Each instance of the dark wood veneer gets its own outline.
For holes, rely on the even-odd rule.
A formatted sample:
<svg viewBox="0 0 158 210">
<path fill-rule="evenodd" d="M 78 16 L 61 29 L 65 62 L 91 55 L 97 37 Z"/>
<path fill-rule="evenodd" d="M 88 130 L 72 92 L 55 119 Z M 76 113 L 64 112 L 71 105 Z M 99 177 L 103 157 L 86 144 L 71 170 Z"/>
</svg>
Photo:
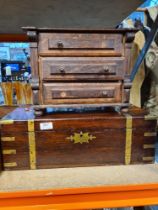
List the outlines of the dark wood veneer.
<svg viewBox="0 0 158 210">
<path fill-rule="evenodd" d="M 68 167 L 87 166 L 106 165 L 137 164 L 150 163 L 154 161 L 155 149 L 156 119 L 146 119 L 145 114 L 140 113 L 135 113 L 131 111 L 125 114 L 112 111 L 107 112 L 71 113 L 55 113 L 34 118 L 32 112 L 19 107 L 18 110 L 16 110 L 4 118 L 1 122 L 1 141 L 3 157 L 3 163 L 2 165 L 4 170 L 12 170 L 31 169 L 31 162 L 32 154 L 34 154 L 33 158 L 35 158 L 35 168 L 40 169 L 45 168 Z M 76 134 L 80 139 L 84 135 L 88 135 L 89 142 L 75 143 L 72 138 Z M 41 128 L 42 123 L 50 124 L 53 126 L 46 129 Z M 3 151 L 13 151 L 14 153 L 7 154 Z M 5 166 L 5 163 L 14 163 L 14 165 Z M 131 141 L 131 149 L 127 145 L 128 141 Z M 6 141 L 6 137 L 12 139 L 13 137 L 13 141 Z M 28 126 L 30 122 L 33 123 L 30 129 Z M 126 161 L 129 157 L 130 154 L 130 162 Z M 31 141 L 36 142 L 33 145 Z M 12 119 L 13 123 L 9 123 Z"/>
</svg>

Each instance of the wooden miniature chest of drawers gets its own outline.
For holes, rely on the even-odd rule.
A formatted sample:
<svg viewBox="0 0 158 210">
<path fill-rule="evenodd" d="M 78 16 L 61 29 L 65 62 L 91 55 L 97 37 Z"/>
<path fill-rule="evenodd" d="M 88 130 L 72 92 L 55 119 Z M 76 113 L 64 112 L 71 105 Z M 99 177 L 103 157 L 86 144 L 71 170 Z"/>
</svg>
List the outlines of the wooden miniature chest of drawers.
<svg viewBox="0 0 158 210">
<path fill-rule="evenodd" d="M 94 105 L 106 105 L 110 106 L 113 105 L 124 106 L 128 105 L 129 99 L 129 93 L 131 86 L 129 78 L 130 74 L 130 59 L 132 43 L 134 39 L 135 30 L 126 30 L 122 29 L 110 30 L 81 30 L 43 29 L 29 28 L 25 28 L 30 39 L 32 75 L 32 85 L 34 101 L 34 105 L 69 105 L 76 106 L 88 104 L 89 106 Z"/>
</svg>

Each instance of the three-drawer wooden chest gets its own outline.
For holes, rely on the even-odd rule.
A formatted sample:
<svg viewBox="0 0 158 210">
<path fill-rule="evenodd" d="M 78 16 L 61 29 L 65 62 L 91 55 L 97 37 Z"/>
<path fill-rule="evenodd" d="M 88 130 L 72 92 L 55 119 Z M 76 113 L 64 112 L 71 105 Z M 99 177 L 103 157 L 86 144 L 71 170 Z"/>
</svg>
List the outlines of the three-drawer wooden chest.
<svg viewBox="0 0 158 210">
<path fill-rule="evenodd" d="M 1 141 L 0 141 L 2 157 L 1 165 L 3 170 L 36 169 L 66 167 L 89 166 L 105 165 L 138 164 L 150 163 L 154 162 L 155 158 L 156 127 L 157 123 L 156 118 L 152 118 L 143 113 L 132 111 L 125 113 L 120 113 L 112 111 L 107 112 L 103 111 L 78 113 L 80 112 L 66 113 L 58 113 L 48 114 L 41 117 L 34 117 L 34 113 L 32 109 L 17 108 L 16 110 L 6 116 L 0 121 L 1 133 Z"/>
<path fill-rule="evenodd" d="M 25 27 L 25 29 L 30 40 L 32 74 L 32 84 L 34 105 L 55 106 L 112 106 L 116 105 L 121 106 L 128 106 L 131 83 L 129 79 L 131 68 L 130 69 L 131 53 L 131 49 L 136 30 L 114 29 L 116 30 L 98 30 L 52 29 L 47 29 L 45 28 L 41 29 Z"/>
</svg>

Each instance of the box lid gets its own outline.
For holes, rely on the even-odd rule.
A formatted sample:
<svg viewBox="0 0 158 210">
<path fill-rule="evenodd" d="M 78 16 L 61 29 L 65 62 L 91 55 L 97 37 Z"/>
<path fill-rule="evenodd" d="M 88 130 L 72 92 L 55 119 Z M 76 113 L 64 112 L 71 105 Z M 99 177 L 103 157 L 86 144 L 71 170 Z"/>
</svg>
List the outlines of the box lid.
<svg viewBox="0 0 158 210">
<path fill-rule="evenodd" d="M 156 117 L 151 117 L 147 115 L 146 111 L 131 110 L 127 113 L 121 113 L 113 110 L 105 111 L 99 111 L 77 112 L 73 113 L 63 112 L 62 113 L 56 112 L 39 117 L 35 117 L 34 112 L 32 107 L 28 108 L 18 108 L 1 119 L 0 123 L 4 131 L 12 131 L 16 132 L 23 131 L 28 131 L 28 122 L 33 121 L 35 125 L 35 131 L 41 130 L 40 125 L 42 123 L 50 123 L 48 122 L 54 123 L 51 130 L 58 129 L 56 130 L 66 129 L 81 128 L 79 127 L 89 128 L 93 127 L 100 128 L 111 129 L 138 128 L 149 128 L 154 131 L 156 128 L 156 121 L 157 123 Z M 130 126 L 127 124 L 130 123 Z"/>
</svg>

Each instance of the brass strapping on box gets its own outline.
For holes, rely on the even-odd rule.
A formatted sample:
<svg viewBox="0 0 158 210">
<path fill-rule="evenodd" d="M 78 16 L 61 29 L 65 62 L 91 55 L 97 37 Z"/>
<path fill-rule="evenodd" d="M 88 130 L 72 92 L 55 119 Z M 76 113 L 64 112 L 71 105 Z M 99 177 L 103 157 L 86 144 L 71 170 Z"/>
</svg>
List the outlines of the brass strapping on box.
<svg viewBox="0 0 158 210">
<path fill-rule="evenodd" d="M 16 167 L 17 165 L 17 163 L 15 162 L 11 162 L 9 163 L 4 163 L 4 167 Z"/>
<path fill-rule="evenodd" d="M 155 157 L 143 157 L 143 161 L 154 161 Z"/>
<path fill-rule="evenodd" d="M 126 115 L 126 138 L 125 153 L 125 164 L 127 165 L 131 163 L 131 156 L 132 140 L 132 116 L 130 115 Z"/>
<path fill-rule="evenodd" d="M 155 149 L 155 144 L 144 144 L 143 147 L 145 149 Z"/>
<path fill-rule="evenodd" d="M 14 122 L 14 120 L 0 120 L 0 125 L 7 125 L 15 123 Z"/>
<path fill-rule="evenodd" d="M 30 164 L 30 168 L 32 169 L 36 169 L 36 147 L 35 138 L 34 125 L 34 121 L 32 120 L 28 120 L 28 129 L 29 133 L 28 131 L 29 146 L 29 150 Z"/>
<path fill-rule="evenodd" d="M 1 141 L 6 142 L 10 142 L 15 141 L 15 137 L 1 137 Z"/>
<path fill-rule="evenodd" d="M 28 132 L 34 132 L 34 120 L 28 120 Z"/>
<path fill-rule="evenodd" d="M 4 155 L 15 155 L 16 154 L 16 150 L 12 149 L 7 149 L 9 150 L 3 150 L 2 153 Z"/>
<path fill-rule="evenodd" d="M 146 137 L 150 137 L 157 136 L 157 133 L 155 132 L 145 132 L 144 135 Z"/>
</svg>

